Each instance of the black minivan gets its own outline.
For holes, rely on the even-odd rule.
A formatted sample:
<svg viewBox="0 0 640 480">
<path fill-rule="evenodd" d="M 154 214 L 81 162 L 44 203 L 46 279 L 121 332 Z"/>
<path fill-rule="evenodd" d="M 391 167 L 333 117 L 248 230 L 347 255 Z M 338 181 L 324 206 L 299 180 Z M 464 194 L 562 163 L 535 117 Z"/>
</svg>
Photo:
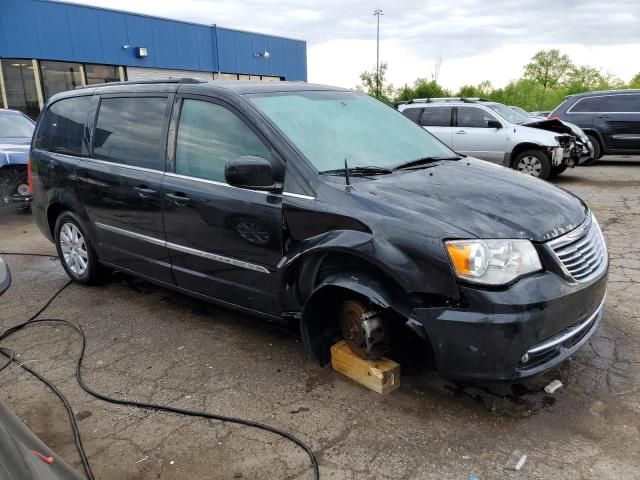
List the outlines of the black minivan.
<svg viewBox="0 0 640 480">
<path fill-rule="evenodd" d="M 39 120 L 31 149 L 30 166 L 34 217 L 42 232 L 55 243 L 67 274 L 78 283 L 96 283 L 105 267 L 127 272 L 163 286 L 262 317 L 299 323 L 306 352 L 326 364 L 331 344 L 343 338 L 361 357 L 378 358 L 401 334 L 418 338 L 440 373 L 449 377 L 508 380 L 534 375 L 552 367 L 578 349 L 594 333 L 602 317 L 609 258 L 600 229 L 588 207 L 579 198 L 546 182 L 477 159 L 459 156 L 399 112 L 360 92 L 303 83 L 181 80 L 161 82 L 127 82 L 82 88 L 53 96 Z"/>
<path fill-rule="evenodd" d="M 581 127 L 588 136 L 594 148 L 594 159 L 585 164 L 595 163 L 602 155 L 640 155 L 640 90 L 624 90 L 598 91 L 571 95 L 550 114 L 549 118 L 555 118 L 573 123 Z"/>
</svg>

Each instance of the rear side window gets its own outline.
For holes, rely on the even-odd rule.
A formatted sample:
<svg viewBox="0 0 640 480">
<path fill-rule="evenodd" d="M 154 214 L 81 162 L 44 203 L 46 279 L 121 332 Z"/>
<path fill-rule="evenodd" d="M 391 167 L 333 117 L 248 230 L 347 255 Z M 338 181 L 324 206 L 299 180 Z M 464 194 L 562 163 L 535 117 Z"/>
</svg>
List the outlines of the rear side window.
<svg viewBox="0 0 640 480">
<path fill-rule="evenodd" d="M 197 100 L 185 99 L 181 111 L 176 142 L 175 166 L 177 174 L 221 182 L 225 182 L 225 165 L 228 160 L 237 157 L 247 155 L 260 156 L 267 159 L 271 157 L 269 150 L 259 138 L 238 116 L 228 109 L 218 104 Z"/>
<path fill-rule="evenodd" d="M 417 123 L 419 119 L 423 109 L 421 108 L 408 108 L 402 111 L 402 113 L 407 117 L 413 121 Z"/>
<path fill-rule="evenodd" d="M 607 97 L 590 97 L 588 98 L 583 98 L 579 100 L 569 109 L 568 113 L 591 113 L 602 112 L 606 98 Z"/>
<path fill-rule="evenodd" d="M 76 156 L 87 156 L 89 151 L 88 144 L 88 131 L 86 127 L 88 115 L 91 108 L 91 96 L 82 96 L 63 99 L 52 104 L 47 110 L 40 121 L 35 140 L 35 148 L 52 152 Z"/>
<path fill-rule="evenodd" d="M 422 117 L 421 124 L 424 126 L 444 126 L 446 127 L 451 126 L 451 115 L 452 107 L 429 107 L 431 108 L 426 108 Z"/>
<path fill-rule="evenodd" d="M 613 95 L 606 97 L 606 102 L 604 108 L 604 112 L 627 112 L 631 113 L 636 112 L 640 113 L 640 94 L 625 94 L 623 95 Z"/>
<path fill-rule="evenodd" d="M 102 98 L 100 104 L 94 137 L 94 145 L 93 156 L 97 159 L 119 163 L 130 166 L 147 168 L 157 170 L 164 170 L 164 128 L 166 123 L 165 114 L 167 106 L 167 98 L 146 97 L 133 97 L 129 98 Z"/>
<path fill-rule="evenodd" d="M 457 124 L 459 127 L 478 128 L 488 128 L 488 120 L 497 120 L 493 116 L 481 108 L 473 107 L 458 107 L 457 118 Z"/>
</svg>

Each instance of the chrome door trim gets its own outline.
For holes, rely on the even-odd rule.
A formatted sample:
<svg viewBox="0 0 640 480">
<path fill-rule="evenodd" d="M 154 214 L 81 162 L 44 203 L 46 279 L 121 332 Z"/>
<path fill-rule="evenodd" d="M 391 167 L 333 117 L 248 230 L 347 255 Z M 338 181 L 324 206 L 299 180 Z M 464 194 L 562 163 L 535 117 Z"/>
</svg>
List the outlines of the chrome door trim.
<svg viewBox="0 0 640 480">
<path fill-rule="evenodd" d="M 165 173 L 161 170 L 152 169 L 148 168 L 135 166 L 114 162 L 102 160 L 97 159 L 88 157 L 85 157 L 80 160 L 83 161 L 90 162 L 110 166 L 119 167 L 127 169 L 158 174 L 162 174 Z"/>
<path fill-rule="evenodd" d="M 166 171 L 165 176 L 187 180 L 195 181 L 208 184 L 230 188 L 243 191 L 249 191 L 266 195 L 279 195 L 276 193 L 267 191 L 236 187 L 228 184 L 228 183 L 184 175 Z M 280 195 L 295 198 L 311 200 L 315 200 L 314 196 L 300 194 L 289 192 L 284 192 Z"/>
<path fill-rule="evenodd" d="M 192 255 L 246 269 L 262 273 L 270 274 L 269 270 L 265 267 L 240 260 L 216 254 L 195 249 L 188 247 L 141 234 L 101 223 L 95 222 L 96 227 L 105 230 L 125 236 L 143 241 L 160 246 Z"/>
<path fill-rule="evenodd" d="M 116 227 L 97 222 L 93 222 L 98 228 L 132 238 L 144 241 L 159 246 L 166 247 L 166 242 L 163 240 L 141 234 Z"/>
</svg>

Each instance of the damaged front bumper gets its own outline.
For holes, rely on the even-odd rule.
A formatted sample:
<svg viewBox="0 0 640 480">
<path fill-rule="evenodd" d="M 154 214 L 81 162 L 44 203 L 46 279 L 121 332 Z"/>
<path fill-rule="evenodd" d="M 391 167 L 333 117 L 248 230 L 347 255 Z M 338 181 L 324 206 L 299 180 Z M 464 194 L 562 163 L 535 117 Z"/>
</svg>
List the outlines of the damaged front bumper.
<svg viewBox="0 0 640 480">
<path fill-rule="evenodd" d="M 561 362 L 580 348 L 595 332 L 602 318 L 607 277 L 606 273 L 587 285 L 567 282 L 553 272 L 544 272 L 521 280 L 507 289 L 500 291 L 483 290 L 461 285 L 461 292 L 469 306 L 463 309 L 443 308 L 415 308 L 408 325 L 427 337 L 431 344 L 439 373 L 446 377 L 461 380 L 477 380 L 510 381 L 539 374 Z"/>
</svg>

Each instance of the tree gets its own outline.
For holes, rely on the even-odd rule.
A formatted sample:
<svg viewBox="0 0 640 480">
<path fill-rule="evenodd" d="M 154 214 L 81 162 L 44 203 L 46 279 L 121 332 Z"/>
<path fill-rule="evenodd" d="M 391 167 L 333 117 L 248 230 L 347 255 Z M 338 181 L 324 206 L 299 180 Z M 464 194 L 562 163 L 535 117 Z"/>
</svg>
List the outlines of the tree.
<svg viewBox="0 0 640 480">
<path fill-rule="evenodd" d="M 532 80 L 542 85 L 545 90 L 549 88 L 555 88 L 561 84 L 575 67 L 568 56 L 560 53 L 556 48 L 551 50 L 542 50 L 536 53 L 532 58 L 529 64 L 525 66 L 525 78 Z"/>
<path fill-rule="evenodd" d="M 434 80 L 430 81 L 424 78 L 418 78 L 414 83 L 414 92 L 415 98 L 431 98 L 446 97 L 451 96 L 451 92 L 445 89 L 441 86 Z"/>
<path fill-rule="evenodd" d="M 398 89 L 396 93 L 395 101 L 398 102 L 404 101 L 408 101 L 416 98 L 415 90 L 407 84 Z"/>
<path fill-rule="evenodd" d="M 596 89 L 600 86 L 605 84 L 605 78 L 602 74 L 599 69 L 585 65 L 585 66 L 574 67 L 567 75 L 565 83 L 570 93 L 578 93 Z"/>
<path fill-rule="evenodd" d="M 360 74 L 361 85 L 355 87 L 359 90 L 362 91 L 387 103 L 391 103 L 394 96 L 394 87 L 390 84 L 385 84 L 386 78 L 386 72 L 388 67 L 387 63 L 381 63 L 379 67 L 379 73 L 374 70 L 370 71 L 365 71 Z M 376 95 L 378 80 L 379 80 L 380 89 L 379 96 Z"/>
<path fill-rule="evenodd" d="M 633 77 L 629 83 L 629 88 L 636 88 L 640 89 L 640 72 Z"/>
</svg>

